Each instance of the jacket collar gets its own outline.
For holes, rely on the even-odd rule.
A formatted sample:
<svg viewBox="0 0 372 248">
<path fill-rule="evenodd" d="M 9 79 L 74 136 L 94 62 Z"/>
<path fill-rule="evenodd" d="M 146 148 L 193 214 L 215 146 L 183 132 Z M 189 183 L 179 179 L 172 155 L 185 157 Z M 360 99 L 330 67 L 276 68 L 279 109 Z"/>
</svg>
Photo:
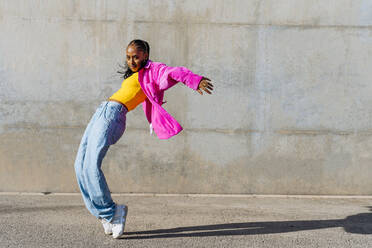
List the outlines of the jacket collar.
<svg viewBox="0 0 372 248">
<path fill-rule="evenodd" d="M 146 69 L 148 69 L 150 66 L 152 62 L 149 58 L 145 66 L 143 67 Z"/>
</svg>

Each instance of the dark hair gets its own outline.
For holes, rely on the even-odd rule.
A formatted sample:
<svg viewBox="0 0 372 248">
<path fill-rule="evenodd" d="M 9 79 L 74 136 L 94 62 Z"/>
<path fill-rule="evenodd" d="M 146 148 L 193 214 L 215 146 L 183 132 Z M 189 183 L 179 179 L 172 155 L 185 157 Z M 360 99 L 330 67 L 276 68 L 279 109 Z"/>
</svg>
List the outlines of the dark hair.
<svg viewBox="0 0 372 248">
<path fill-rule="evenodd" d="M 133 40 L 128 44 L 127 48 L 132 45 L 136 47 L 138 49 L 148 54 L 149 56 L 150 52 L 150 47 L 147 41 L 136 39 L 134 40 Z M 116 72 L 123 75 L 121 76 L 125 79 L 129 77 L 133 74 L 133 72 L 128 66 L 126 62 L 125 66 L 123 66 L 119 64 L 120 69 Z M 144 67 L 146 64 L 148 60 L 148 59 L 144 61 L 143 61 L 140 68 Z"/>
</svg>

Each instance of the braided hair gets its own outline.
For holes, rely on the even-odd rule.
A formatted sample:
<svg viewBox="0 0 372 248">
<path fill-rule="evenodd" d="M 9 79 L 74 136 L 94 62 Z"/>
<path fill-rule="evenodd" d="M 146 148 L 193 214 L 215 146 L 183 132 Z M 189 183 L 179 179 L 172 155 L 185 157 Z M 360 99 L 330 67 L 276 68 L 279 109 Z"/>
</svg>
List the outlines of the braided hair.
<svg viewBox="0 0 372 248">
<path fill-rule="evenodd" d="M 136 48 L 148 54 L 149 56 L 150 52 L 150 47 L 147 41 L 142 40 L 138 39 L 135 39 L 130 42 L 127 47 L 134 45 Z M 133 74 L 133 71 L 129 68 L 127 64 L 124 66 L 123 66 L 119 64 L 120 69 L 116 72 L 123 75 L 121 76 L 125 79 L 129 77 Z M 141 68 L 145 66 L 148 60 L 149 59 L 145 60 L 141 63 Z"/>
</svg>

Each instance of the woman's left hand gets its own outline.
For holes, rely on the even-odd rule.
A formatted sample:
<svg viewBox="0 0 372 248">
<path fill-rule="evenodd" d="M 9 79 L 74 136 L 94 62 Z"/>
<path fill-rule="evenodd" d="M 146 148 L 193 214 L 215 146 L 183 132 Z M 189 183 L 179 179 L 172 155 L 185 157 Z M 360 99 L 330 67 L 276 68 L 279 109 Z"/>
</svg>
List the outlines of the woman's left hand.
<svg viewBox="0 0 372 248">
<path fill-rule="evenodd" d="M 213 85 L 210 82 L 211 80 L 205 77 L 203 77 L 200 82 L 197 90 L 199 93 L 199 94 L 203 95 L 202 89 L 203 90 L 207 93 L 210 94 L 212 94 L 213 89 Z"/>
</svg>

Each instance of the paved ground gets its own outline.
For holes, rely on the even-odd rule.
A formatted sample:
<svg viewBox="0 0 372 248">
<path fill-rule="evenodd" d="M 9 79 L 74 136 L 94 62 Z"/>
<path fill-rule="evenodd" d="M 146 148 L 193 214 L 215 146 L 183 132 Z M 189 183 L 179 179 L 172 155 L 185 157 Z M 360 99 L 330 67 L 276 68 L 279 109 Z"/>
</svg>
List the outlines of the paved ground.
<svg viewBox="0 0 372 248">
<path fill-rule="evenodd" d="M 372 199 L 297 198 L 257 197 L 201 197 L 179 196 L 122 196 L 114 195 L 114 201 L 129 204 L 129 213 L 125 236 L 119 240 L 115 240 L 110 236 L 105 236 L 100 224 L 85 208 L 79 195 L 14 195 L 0 194 L 0 247 L 189 247 L 323 247 L 372 247 Z"/>
</svg>

